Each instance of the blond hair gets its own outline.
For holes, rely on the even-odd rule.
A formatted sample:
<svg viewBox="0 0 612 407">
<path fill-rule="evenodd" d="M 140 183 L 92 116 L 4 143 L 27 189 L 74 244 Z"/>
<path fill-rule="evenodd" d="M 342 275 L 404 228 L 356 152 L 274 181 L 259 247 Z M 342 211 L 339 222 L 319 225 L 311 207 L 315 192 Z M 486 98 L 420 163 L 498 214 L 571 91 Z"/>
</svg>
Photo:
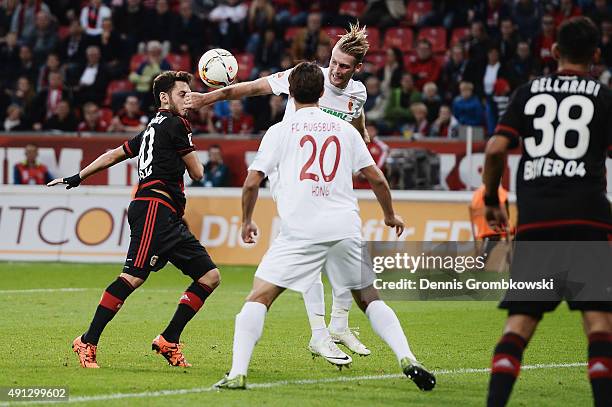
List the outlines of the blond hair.
<svg viewBox="0 0 612 407">
<path fill-rule="evenodd" d="M 370 46 L 367 37 L 366 26 L 360 27 L 358 21 L 355 25 L 351 24 L 349 26 L 349 30 L 343 35 L 339 36 L 340 38 L 336 45 L 341 51 L 354 57 L 358 64 L 362 62 Z"/>
</svg>

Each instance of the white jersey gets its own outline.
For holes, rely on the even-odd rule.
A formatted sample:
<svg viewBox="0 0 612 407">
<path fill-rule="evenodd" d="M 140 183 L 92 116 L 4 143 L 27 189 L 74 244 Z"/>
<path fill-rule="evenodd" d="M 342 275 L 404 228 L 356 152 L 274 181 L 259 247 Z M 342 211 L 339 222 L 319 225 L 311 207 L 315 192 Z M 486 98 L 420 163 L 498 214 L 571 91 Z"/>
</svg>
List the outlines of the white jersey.
<svg viewBox="0 0 612 407">
<path fill-rule="evenodd" d="M 298 240 L 311 243 L 326 242 L 355 237 L 361 238 L 361 221 L 356 197 L 353 190 L 352 174 L 375 163 L 357 130 L 349 123 L 313 107 L 300 109 L 291 116 L 269 128 L 262 140 L 257 154 L 249 169 L 261 172 L 268 175 L 277 171 L 278 194 L 276 198 L 277 207 L 281 222 L 280 237 L 290 240 Z"/>
<path fill-rule="evenodd" d="M 329 68 L 321 68 L 324 75 L 324 92 L 319 101 L 319 105 L 322 110 L 343 120 L 350 121 L 357 118 L 362 114 L 362 110 L 367 98 L 367 94 L 365 86 L 361 82 L 350 79 L 346 87 L 343 90 L 331 84 L 329 77 Z M 288 79 L 292 69 L 291 69 L 268 76 L 267 79 L 275 95 L 285 94 L 289 95 L 289 83 Z M 295 112 L 295 104 L 293 98 L 289 98 L 286 108 L 284 117 L 286 118 Z"/>
</svg>

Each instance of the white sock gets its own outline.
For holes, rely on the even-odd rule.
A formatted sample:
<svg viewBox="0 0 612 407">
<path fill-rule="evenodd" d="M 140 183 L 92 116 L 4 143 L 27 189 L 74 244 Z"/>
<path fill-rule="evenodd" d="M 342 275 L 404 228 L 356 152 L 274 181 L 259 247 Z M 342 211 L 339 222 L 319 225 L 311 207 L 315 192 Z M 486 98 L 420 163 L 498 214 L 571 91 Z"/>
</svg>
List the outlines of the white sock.
<svg viewBox="0 0 612 407">
<path fill-rule="evenodd" d="M 233 378 L 240 374 L 246 375 L 254 347 L 260 338 L 263 330 L 267 308 L 265 305 L 257 302 L 246 302 L 243 306 L 240 313 L 236 315 L 233 348 L 232 368 L 227 378 Z"/>
<path fill-rule="evenodd" d="M 303 293 L 303 297 L 308 317 L 312 332 L 312 340 L 317 342 L 326 338 L 329 334 L 326 325 L 325 318 L 324 288 L 321 281 L 317 281 L 309 290 Z"/>
<path fill-rule="evenodd" d="M 345 332 L 348 328 L 348 316 L 352 303 L 353 298 L 350 290 L 347 290 L 338 295 L 334 293 L 329 327 L 329 331 L 335 333 L 340 333 Z"/>
<path fill-rule="evenodd" d="M 411 351 L 406 337 L 403 331 L 399 321 L 394 311 L 382 300 L 376 300 L 369 304 L 365 312 L 371 324 L 374 331 L 389 345 L 399 361 L 407 356 L 412 361 L 416 361 L 416 358 Z"/>
</svg>

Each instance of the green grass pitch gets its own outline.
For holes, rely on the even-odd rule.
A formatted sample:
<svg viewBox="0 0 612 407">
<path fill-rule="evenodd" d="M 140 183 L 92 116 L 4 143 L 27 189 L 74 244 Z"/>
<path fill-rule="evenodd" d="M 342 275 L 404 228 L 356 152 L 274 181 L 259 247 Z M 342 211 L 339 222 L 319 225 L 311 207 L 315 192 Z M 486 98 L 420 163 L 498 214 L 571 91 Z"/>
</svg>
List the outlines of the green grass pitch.
<svg viewBox="0 0 612 407">
<path fill-rule="evenodd" d="M 27 386 L 69 386 L 71 399 L 83 404 L 103 406 L 232 405 L 300 406 L 375 405 L 484 406 L 488 376 L 483 370 L 464 372 L 460 369 L 483 369 L 489 366 L 491 352 L 500 334 L 505 314 L 489 302 L 389 302 L 400 318 L 413 350 L 426 366 L 439 372 L 435 391 L 422 393 L 405 377 L 379 377 L 401 373 L 393 354 L 373 331 L 364 315 L 354 306 L 350 320 L 351 326 L 359 327 L 361 340 L 374 352 L 367 358 L 356 357 L 351 368 L 340 371 L 320 358 L 313 360 L 307 350 L 309 328 L 301 295 L 285 292 L 274 305 L 267 316 L 264 334 L 253 355 L 247 383 L 255 387 L 246 391 L 210 391 L 209 387 L 223 376 L 230 367 L 234 320 L 250 288 L 254 267 L 221 267 L 222 283 L 182 335 L 187 359 L 194 365 L 190 369 L 169 367 L 163 358 L 150 350 L 151 341 L 165 326 L 174 312 L 178 298 L 191 281 L 171 266 L 155 274 L 127 300 L 123 308 L 106 329 L 99 344 L 98 359 L 101 369 L 82 370 L 70 348 L 72 339 L 87 328 L 103 289 L 113 280 L 121 269 L 119 265 L 99 265 L 56 263 L 0 263 L 0 327 L 0 387 Z M 570 364 L 586 361 L 586 341 L 582 332 L 579 313 L 570 313 L 564 304 L 556 312 L 546 316 L 524 357 L 524 365 L 548 365 L 544 367 L 521 371 L 510 405 L 523 406 L 591 405 L 591 396 L 585 365 L 550 367 L 555 364 Z M 327 309 L 332 303 L 328 292 Z"/>
</svg>

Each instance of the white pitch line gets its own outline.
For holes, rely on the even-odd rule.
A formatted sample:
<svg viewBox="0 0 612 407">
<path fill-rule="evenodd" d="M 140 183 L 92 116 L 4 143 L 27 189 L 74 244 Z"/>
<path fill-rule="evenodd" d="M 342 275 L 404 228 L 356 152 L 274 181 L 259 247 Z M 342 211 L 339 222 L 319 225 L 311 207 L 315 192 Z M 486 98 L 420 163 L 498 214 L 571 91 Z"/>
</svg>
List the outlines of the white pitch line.
<svg viewBox="0 0 612 407">
<path fill-rule="evenodd" d="M 212 387 L 195 387 L 197 388 L 169 390 L 150 391 L 135 393 L 120 393 L 73 397 L 69 398 L 66 403 L 80 403 L 135 398 L 150 398 L 212 392 L 220 391 Z M 387 374 L 385 375 L 369 375 L 350 377 L 340 377 L 316 379 L 309 379 L 287 380 L 264 383 L 254 383 L 247 386 L 250 389 L 264 389 L 287 386 L 298 385 L 308 385 L 376 380 L 403 378 L 406 376 L 399 374 Z M 585 363 L 577 362 L 575 363 L 551 364 L 539 364 L 522 366 L 521 369 L 526 370 L 551 369 L 561 368 L 584 367 L 588 365 Z M 468 374 L 479 373 L 489 373 L 490 368 L 461 368 L 450 370 L 438 370 L 433 372 L 438 376 L 443 375 Z M 13 405 L 42 404 L 56 404 L 56 401 L 21 401 Z M 9 406 L 11 403 L 0 403 L 0 406 Z"/>
</svg>

